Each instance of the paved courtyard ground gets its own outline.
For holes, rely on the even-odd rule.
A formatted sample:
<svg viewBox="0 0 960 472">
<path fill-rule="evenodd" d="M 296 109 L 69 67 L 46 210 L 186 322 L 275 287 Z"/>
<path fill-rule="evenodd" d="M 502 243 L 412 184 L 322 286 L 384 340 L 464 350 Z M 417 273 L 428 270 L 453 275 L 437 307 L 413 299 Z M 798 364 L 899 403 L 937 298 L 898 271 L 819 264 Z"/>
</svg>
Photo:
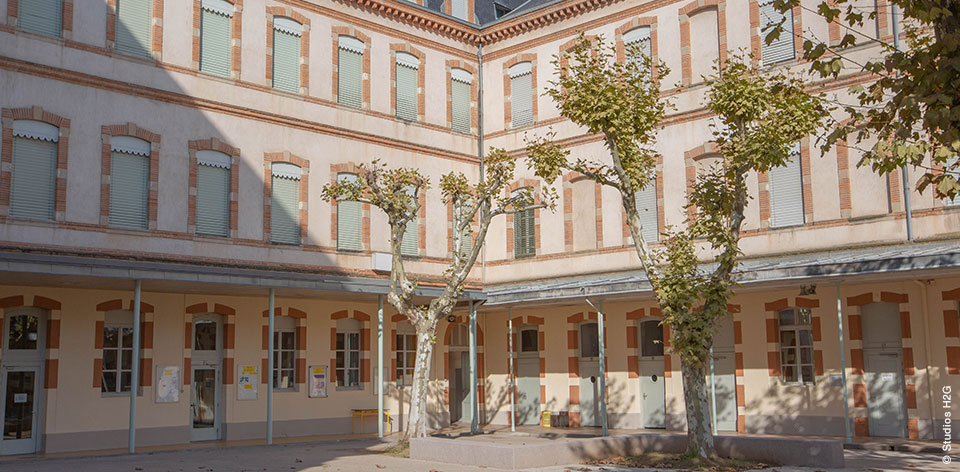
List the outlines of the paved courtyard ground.
<svg viewBox="0 0 960 472">
<path fill-rule="evenodd" d="M 0 460 L 0 472 L 295 472 L 380 472 L 495 472 L 495 469 L 426 462 L 388 455 L 382 452 L 388 445 L 373 438 L 299 444 L 284 444 L 269 446 L 240 446 L 102 456 L 42 458 L 7 458 Z M 956 470 L 956 465 L 943 465 L 940 455 L 877 451 L 856 450 L 846 452 L 847 471 L 939 471 Z M 532 469 L 527 472 L 578 472 L 595 471 L 618 472 L 650 470 L 570 464 L 572 465 Z M 778 467 L 772 470 L 783 472 L 814 472 L 820 469 Z"/>
</svg>

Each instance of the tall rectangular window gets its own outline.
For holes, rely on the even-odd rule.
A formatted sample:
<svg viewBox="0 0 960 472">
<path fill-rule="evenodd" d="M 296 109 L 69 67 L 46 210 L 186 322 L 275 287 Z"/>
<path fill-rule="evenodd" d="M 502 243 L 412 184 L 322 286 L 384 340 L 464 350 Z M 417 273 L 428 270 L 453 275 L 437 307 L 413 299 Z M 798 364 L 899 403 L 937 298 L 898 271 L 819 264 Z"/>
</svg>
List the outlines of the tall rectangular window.
<svg viewBox="0 0 960 472">
<path fill-rule="evenodd" d="M 640 54 L 648 58 L 652 58 L 651 29 L 647 26 L 643 26 L 632 29 L 623 35 L 623 40 L 629 56 L 632 47 L 638 49 Z M 639 61 L 639 57 L 630 56 L 627 60 Z"/>
<path fill-rule="evenodd" d="M 453 131 L 464 133 L 471 133 L 471 113 L 470 102 L 472 75 L 461 69 L 451 69 L 451 127 Z"/>
<path fill-rule="evenodd" d="M 272 167 L 270 221 L 271 233 L 271 242 L 285 244 L 300 244 L 301 233 L 300 228 L 300 189 L 301 169 L 293 164 L 278 162 L 274 162 Z"/>
<path fill-rule="evenodd" d="M 338 387 L 359 387 L 360 383 L 360 328 L 358 320 L 338 320 L 336 335 L 336 378 Z"/>
<path fill-rule="evenodd" d="M 580 357 L 585 358 L 594 358 L 599 357 L 599 350 L 598 327 L 598 323 L 585 323 L 580 325 Z"/>
<path fill-rule="evenodd" d="M 228 77 L 230 76 L 232 67 L 232 39 L 233 5 L 224 0 L 202 0 L 201 22 L 200 61 L 199 67 L 201 71 Z"/>
<path fill-rule="evenodd" d="M 525 257 L 536 255 L 535 239 L 535 210 L 527 208 L 514 214 L 514 251 L 515 257 Z"/>
<path fill-rule="evenodd" d="M 790 153 L 790 158 L 784 166 L 772 168 L 769 173 L 770 227 L 782 227 L 804 224 L 804 219 L 800 143 L 796 143 Z"/>
<path fill-rule="evenodd" d="M 231 157 L 216 151 L 202 150 L 197 152 L 196 220 L 196 233 L 226 237 L 230 235 L 230 177 Z"/>
<path fill-rule="evenodd" d="M 635 193 L 635 202 L 642 227 L 642 233 L 645 241 L 649 243 L 658 241 L 659 237 L 659 224 L 657 198 L 657 183 L 654 176 L 643 188 Z"/>
<path fill-rule="evenodd" d="M 419 59 L 411 54 L 401 52 L 397 52 L 395 57 L 396 61 L 396 101 L 395 105 L 397 118 L 410 121 L 416 121 L 418 117 L 418 77 Z"/>
<path fill-rule="evenodd" d="M 115 30 L 115 49 L 119 52 L 148 58 L 152 57 L 153 15 L 153 0 L 117 0 L 116 5 L 117 10 Z"/>
<path fill-rule="evenodd" d="M 273 88 L 293 93 L 300 93 L 300 66 L 302 26 L 294 20 L 284 17 L 274 17 L 273 46 Z"/>
<path fill-rule="evenodd" d="M 62 0 L 19 0 L 17 21 L 19 29 L 26 31 L 57 37 L 61 37 L 62 25 Z"/>
<path fill-rule="evenodd" d="M 130 392 L 132 381 L 133 327 L 132 312 L 125 310 L 106 312 L 104 321 L 101 380 L 101 393 L 115 393 Z"/>
<path fill-rule="evenodd" d="M 417 214 L 407 223 L 401 243 L 401 254 L 407 256 L 419 256 L 419 218 Z M 416 191 L 415 187 L 409 184 L 406 188 L 407 194 L 413 197 Z"/>
<path fill-rule="evenodd" d="M 337 71 L 338 83 L 338 103 L 349 106 L 360 108 L 362 104 L 362 62 L 365 46 L 363 42 L 350 36 L 340 35 L 338 39 L 338 67 Z"/>
<path fill-rule="evenodd" d="M 511 84 L 511 112 L 512 120 L 511 124 L 513 128 L 529 125 L 533 123 L 533 100 L 535 99 L 532 81 L 532 66 L 530 62 L 525 62 L 512 66 L 508 71 Z"/>
<path fill-rule="evenodd" d="M 149 170 L 150 166 L 150 143 L 139 139 L 127 136 L 116 136 L 111 138 L 111 160 L 109 206 L 109 224 L 114 227 L 140 229 L 148 229 Z"/>
<path fill-rule="evenodd" d="M 416 348 L 416 335 L 409 323 L 402 323 L 398 325 L 396 337 L 396 377 L 398 386 L 410 386 L 412 382 L 415 364 Z"/>
<path fill-rule="evenodd" d="M 813 342 L 810 310 L 806 308 L 793 308 L 778 312 L 779 326 L 781 365 L 781 369 L 783 381 L 789 383 L 814 383 L 814 365 Z"/>
<path fill-rule="evenodd" d="M 361 203 L 356 201 L 337 201 L 337 246 L 338 250 L 353 250 L 357 251 L 362 250 L 362 210 Z M 340 173 L 337 177 L 338 182 L 357 181 L 358 177 L 356 174 L 348 173 Z"/>
<path fill-rule="evenodd" d="M 774 0 L 761 0 L 759 5 L 761 20 L 761 55 L 764 66 L 769 65 L 795 58 L 793 20 L 793 10 L 788 10 L 785 14 L 780 12 L 774 5 Z M 765 39 L 771 27 L 783 22 L 783 30 L 777 39 L 768 45 Z"/>
<path fill-rule="evenodd" d="M 296 319 L 288 317 L 277 317 L 275 321 L 274 338 L 274 351 L 272 375 L 273 379 L 273 388 L 279 390 L 294 390 L 296 386 Z"/>
<path fill-rule="evenodd" d="M 10 216 L 24 218 L 53 220 L 55 213 L 56 174 L 59 134 L 58 128 L 43 122 L 28 120 L 18 120 L 14 122 L 10 206 Z"/>
</svg>

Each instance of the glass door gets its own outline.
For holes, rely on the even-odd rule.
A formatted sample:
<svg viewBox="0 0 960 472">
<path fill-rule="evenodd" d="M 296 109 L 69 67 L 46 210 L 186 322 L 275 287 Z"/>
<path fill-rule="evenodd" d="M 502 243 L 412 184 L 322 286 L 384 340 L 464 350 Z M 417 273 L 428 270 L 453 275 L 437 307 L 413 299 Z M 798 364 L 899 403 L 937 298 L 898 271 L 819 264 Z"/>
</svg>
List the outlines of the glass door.
<svg viewBox="0 0 960 472">
<path fill-rule="evenodd" d="M 4 454 L 20 454 L 37 452 L 38 448 L 39 416 L 38 412 L 39 400 L 38 395 L 40 391 L 39 385 L 40 371 L 38 367 L 18 367 L 11 366 L 2 368 L 2 377 L 0 389 L 3 393 L 2 413 L 3 421 L 2 437 L 0 437 L 0 450 Z"/>
<path fill-rule="evenodd" d="M 205 365 L 201 365 L 192 367 L 191 382 L 191 441 L 219 440 L 220 419 L 219 409 L 219 369 L 213 366 Z"/>
</svg>

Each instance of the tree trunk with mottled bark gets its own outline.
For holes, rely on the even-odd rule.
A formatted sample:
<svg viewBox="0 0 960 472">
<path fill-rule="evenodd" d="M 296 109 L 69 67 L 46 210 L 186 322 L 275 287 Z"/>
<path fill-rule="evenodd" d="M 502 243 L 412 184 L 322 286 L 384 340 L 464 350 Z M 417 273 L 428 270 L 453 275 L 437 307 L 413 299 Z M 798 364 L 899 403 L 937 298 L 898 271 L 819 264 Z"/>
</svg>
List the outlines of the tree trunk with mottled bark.
<svg viewBox="0 0 960 472">
<path fill-rule="evenodd" d="M 433 339 L 435 335 L 436 326 L 431 332 L 417 332 L 417 339 L 416 358 L 412 383 L 408 419 L 402 440 L 406 441 L 413 437 L 425 437 L 427 430 L 427 397 L 429 390 L 429 375 L 434 345 Z"/>
<path fill-rule="evenodd" d="M 686 411 L 688 446 L 688 455 L 706 458 L 711 458 L 716 456 L 710 420 L 710 409 L 708 400 L 705 376 L 706 372 L 703 365 L 698 366 L 681 360 L 681 367 L 684 399 Z"/>
</svg>

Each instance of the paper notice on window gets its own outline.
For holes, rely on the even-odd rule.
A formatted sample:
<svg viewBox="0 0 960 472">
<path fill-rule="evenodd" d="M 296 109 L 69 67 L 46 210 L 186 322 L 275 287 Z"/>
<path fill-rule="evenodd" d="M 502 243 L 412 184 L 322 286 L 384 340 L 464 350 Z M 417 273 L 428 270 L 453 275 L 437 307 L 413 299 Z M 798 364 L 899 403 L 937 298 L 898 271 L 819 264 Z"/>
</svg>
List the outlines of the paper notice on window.
<svg viewBox="0 0 960 472">
<path fill-rule="evenodd" d="M 155 400 L 156 403 L 174 403 L 179 402 L 180 384 L 180 367 L 176 366 L 157 366 L 157 384 Z"/>
<path fill-rule="evenodd" d="M 884 381 L 894 381 L 895 379 L 895 374 L 893 373 L 882 373 L 881 376 L 881 380 Z"/>
</svg>

